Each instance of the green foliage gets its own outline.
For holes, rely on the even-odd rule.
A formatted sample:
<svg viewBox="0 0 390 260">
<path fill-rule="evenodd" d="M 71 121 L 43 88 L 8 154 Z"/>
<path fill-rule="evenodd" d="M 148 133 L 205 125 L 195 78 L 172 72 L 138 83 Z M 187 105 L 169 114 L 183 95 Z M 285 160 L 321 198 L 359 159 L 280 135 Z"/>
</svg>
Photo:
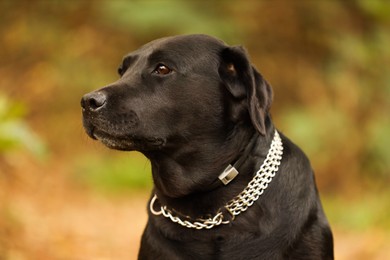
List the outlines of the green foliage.
<svg viewBox="0 0 390 260">
<path fill-rule="evenodd" d="M 352 124 L 346 116 L 336 109 L 329 108 L 322 105 L 320 105 L 310 110 L 299 108 L 293 109 L 289 111 L 285 111 L 282 116 L 281 123 L 281 129 L 289 135 L 305 152 L 309 154 L 313 164 L 320 168 L 326 167 L 328 165 L 340 154 L 340 150 L 345 149 L 341 144 L 347 139 L 350 134 L 348 131 Z"/>
<path fill-rule="evenodd" d="M 390 151 L 390 136 L 384 133 L 389 133 L 390 118 L 386 111 L 390 111 L 390 78 L 387 70 L 390 60 L 390 51 L 388 47 L 390 40 L 388 30 L 383 23 L 374 23 L 363 33 L 350 32 L 340 36 L 337 41 L 334 41 L 331 45 L 335 55 L 328 64 L 330 69 L 326 75 L 336 101 L 338 113 L 344 115 L 346 124 L 344 128 L 348 130 L 345 140 L 353 143 L 357 155 L 351 163 L 355 163 L 357 168 L 361 169 L 360 174 L 364 175 L 390 178 L 390 162 L 388 158 Z M 381 20 L 383 12 L 390 12 L 390 3 L 374 1 L 360 1 L 363 15 L 369 15 Z M 390 19 L 386 19 L 389 26 Z"/>
<path fill-rule="evenodd" d="M 214 5 L 206 1 L 183 1 L 179 0 L 151 1 L 104 1 L 100 7 L 100 10 L 103 16 L 107 17 L 112 24 L 118 27 L 125 28 L 147 38 L 151 35 L 164 33 L 173 34 L 205 33 L 224 38 L 231 38 L 232 32 L 236 30 L 236 25 L 223 17 L 221 12 L 216 12 Z"/>
<path fill-rule="evenodd" d="M 329 220 L 332 225 L 353 230 L 364 231 L 374 226 L 385 230 L 390 231 L 390 220 L 388 217 L 388 212 L 390 212 L 390 195 L 388 191 L 378 191 L 374 194 L 362 194 L 354 199 L 349 198 L 349 199 L 340 197 L 322 196 L 323 206 Z"/>
<path fill-rule="evenodd" d="M 360 0 L 358 1 L 357 1 L 359 6 L 368 14 L 372 16 L 381 21 L 389 22 L 390 12 L 390 4 L 388 1 L 380 0 Z"/>
<path fill-rule="evenodd" d="M 118 156 L 112 156 L 105 157 L 97 156 L 92 156 L 82 157 L 80 161 L 76 164 L 74 178 L 78 182 L 87 186 L 94 190 L 104 192 L 115 193 L 128 192 L 137 189 L 151 188 L 151 170 L 149 161 L 141 155 L 137 153 L 125 153 Z"/>
<path fill-rule="evenodd" d="M 372 121 L 368 127 L 368 142 L 367 146 L 366 155 L 362 162 L 366 169 L 374 175 L 383 178 L 389 178 L 390 174 L 390 162 L 389 158 L 390 152 L 390 140 L 389 136 L 390 130 L 390 120 L 388 115 L 383 115 L 383 117 L 381 116 L 379 120 L 377 119 L 372 119 Z"/>
<path fill-rule="evenodd" d="M 25 112 L 25 108 L 20 104 L 9 101 L 5 96 L 0 94 L 0 154 L 4 153 L 18 149 L 24 148 L 30 151 L 35 155 L 40 157 L 44 155 L 46 151 L 44 144 L 36 134 L 34 134 L 23 118 Z"/>
</svg>

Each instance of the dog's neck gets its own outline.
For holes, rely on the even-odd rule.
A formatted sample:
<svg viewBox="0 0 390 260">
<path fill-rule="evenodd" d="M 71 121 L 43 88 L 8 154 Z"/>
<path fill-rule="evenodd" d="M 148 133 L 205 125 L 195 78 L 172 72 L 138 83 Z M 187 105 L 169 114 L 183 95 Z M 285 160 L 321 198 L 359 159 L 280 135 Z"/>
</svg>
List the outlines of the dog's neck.
<svg viewBox="0 0 390 260">
<path fill-rule="evenodd" d="M 282 159 L 283 149 L 283 143 L 278 132 L 275 130 L 273 139 L 266 157 L 262 164 L 252 179 L 245 188 L 236 196 L 223 206 L 219 207 L 217 212 L 202 215 L 195 219 L 188 215 L 186 215 L 174 208 L 169 208 L 165 205 L 161 205 L 156 211 L 155 205 L 158 198 L 155 193 L 150 202 L 150 212 L 156 216 L 162 215 L 174 222 L 188 228 L 203 229 L 210 229 L 216 226 L 229 224 L 241 213 L 246 211 L 251 206 L 252 206 L 263 193 L 278 171 Z M 187 200 L 184 204 L 185 208 L 189 208 L 188 206 L 199 213 L 198 207 L 203 205 L 196 204 L 193 200 Z M 223 173 L 223 176 L 226 176 L 225 172 L 237 174 L 238 173 L 234 166 L 233 167 L 229 165 L 228 170 Z M 222 179 L 224 184 L 229 184 L 225 181 L 229 179 Z M 248 147 L 250 148 L 253 143 L 249 143 Z M 237 161 L 239 162 L 244 158 L 241 158 Z M 246 155 L 245 151 L 243 155 L 244 157 Z M 225 216 L 224 212 L 229 214 Z M 214 201 L 218 204 L 219 201 Z"/>
<path fill-rule="evenodd" d="M 220 175 L 214 181 L 214 182 L 204 188 L 207 192 L 207 190 L 211 190 L 219 187 L 222 185 L 227 185 L 235 179 L 239 173 L 240 170 L 242 170 L 242 165 L 247 161 L 248 157 L 253 150 L 257 142 L 258 138 L 258 134 L 255 132 L 252 136 L 251 138 L 244 149 L 234 161 L 230 163 Z"/>
<path fill-rule="evenodd" d="M 155 186 L 154 192 L 158 195 L 160 202 L 179 208 L 189 200 L 202 204 L 205 210 L 211 210 L 206 205 L 211 196 L 224 200 L 231 199 L 232 195 L 247 185 L 249 181 L 253 176 L 255 167 L 265 158 L 270 143 L 271 143 L 274 128 L 271 123 L 267 130 L 267 136 L 262 136 L 253 129 L 249 131 L 243 127 L 236 130 L 232 138 L 225 138 L 222 142 L 205 143 L 194 140 L 173 152 L 162 152 L 147 155 L 151 161 L 153 178 Z M 236 162 L 241 161 L 238 171 L 240 172 L 239 176 L 231 183 L 226 188 L 223 184 L 215 186 L 215 182 L 226 167 L 228 165 Z M 249 151 L 245 151 L 249 144 L 250 148 Z M 241 157 L 247 157 L 247 159 L 241 159 Z M 190 216 L 192 212 L 187 212 Z"/>
</svg>

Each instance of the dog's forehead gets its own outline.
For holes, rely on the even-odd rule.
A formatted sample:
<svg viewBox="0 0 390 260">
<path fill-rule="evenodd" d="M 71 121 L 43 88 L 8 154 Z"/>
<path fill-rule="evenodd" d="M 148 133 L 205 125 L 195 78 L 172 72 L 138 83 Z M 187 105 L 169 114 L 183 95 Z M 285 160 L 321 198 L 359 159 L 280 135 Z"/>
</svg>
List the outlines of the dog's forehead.
<svg viewBox="0 0 390 260">
<path fill-rule="evenodd" d="M 223 48 L 227 46 L 224 42 L 216 38 L 206 35 L 202 35 L 188 35 L 174 36 L 157 39 L 150 42 L 142 46 L 138 49 L 126 55 L 125 57 L 144 56 L 148 57 L 154 54 L 163 52 L 167 54 L 175 54 L 179 55 L 183 57 L 197 54 L 216 53 L 220 51 Z"/>
<path fill-rule="evenodd" d="M 214 48 L 218 47 L 227 46 L 224 42 L 218 39 L 211 36 L 199 34 L 193 35 L 186 35 L 174 36 L 157 39 L 143 46 L 145 47 L 154 48 L 152 49 L 161 48 L 170 48 L 174 47 L 182 49 L 210 48 Z"/>
</svg>

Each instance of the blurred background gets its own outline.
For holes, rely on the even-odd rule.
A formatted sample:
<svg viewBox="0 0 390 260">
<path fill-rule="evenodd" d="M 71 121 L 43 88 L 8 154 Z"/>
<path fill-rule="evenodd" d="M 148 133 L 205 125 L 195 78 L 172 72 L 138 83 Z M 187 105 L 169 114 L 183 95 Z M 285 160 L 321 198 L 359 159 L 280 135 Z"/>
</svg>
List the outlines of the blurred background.
<svg viewBox="0 0 390 260">
<path fill-rule="evenodd" d="M 140 237 L 146 221 L 146 202 L 152 185 L 149 162 L 141 154 L 112 151 L 89 139 L 82 128 L 80 103 L 81 95 L 117 80 L 117 66 L 125 54 L 158 37 L 178 34 L 203 33 L 214 35 L 231 45 L 245 45 L 254 64 L 274 88 L 275 100 L 272 109 L 273 119 L 278 128 L 303 148 L 311 160 L 325 209 L 334 232 L 336 259 L 390 259 L 390 190 L 390 120 L 390 2 L 385 0 L 330 1 L 326 0 L 201 1 L 193 0 L 130 1 L 0 0 L 0 259 L 20 260 L 29 259 L 136 259 Z"/>
</svg>

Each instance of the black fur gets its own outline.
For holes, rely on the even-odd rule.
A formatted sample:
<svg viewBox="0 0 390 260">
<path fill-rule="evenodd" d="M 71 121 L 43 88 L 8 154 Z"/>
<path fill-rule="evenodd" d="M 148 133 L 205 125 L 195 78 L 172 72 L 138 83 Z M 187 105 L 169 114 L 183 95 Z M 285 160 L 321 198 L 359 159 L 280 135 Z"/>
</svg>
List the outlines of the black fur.
<svg viewBox="0 0 390 260">
<path fill-rule="evenodd" d="M 194 219 L 201 216 L 215 213 L 245 188 L 262 163 L 268 151 L 275 130 L 269 112 L 273 97 L 271 87 L 251 64 L 244 48 L 228 46 L 220 40 L 204 35 L 189 35 L 158 39 L 127 55 L 119 69 L 121 78 L 108 86 L 85 95 L 82 100 L 84 126 L 88 134 L 113 149 L 126 150 L 138 150 L 150 159 L 154 184 L 153 194 L 158 194 L 158 202 Z M 320 202 L 312 170 L 309 161 L 302 151 L 282 134 L 284 153 L 279 170 L 267 189 L 255 204 L 229 224 L 215 227 L 209 230 L 196 230 L 183 227 L 162 216 L 155 216 L 149 212 L 149 219 L 142 238 L 139 259 L 325 259 L 333 259 L 333 245 L 332 234 Z M 228 164 L 233 163 L 241 157 L 251 140 L 253 147 L 239 170 L 240 174 L 227 186 L 215 185 L 218 176 Z"/>
</svg>

